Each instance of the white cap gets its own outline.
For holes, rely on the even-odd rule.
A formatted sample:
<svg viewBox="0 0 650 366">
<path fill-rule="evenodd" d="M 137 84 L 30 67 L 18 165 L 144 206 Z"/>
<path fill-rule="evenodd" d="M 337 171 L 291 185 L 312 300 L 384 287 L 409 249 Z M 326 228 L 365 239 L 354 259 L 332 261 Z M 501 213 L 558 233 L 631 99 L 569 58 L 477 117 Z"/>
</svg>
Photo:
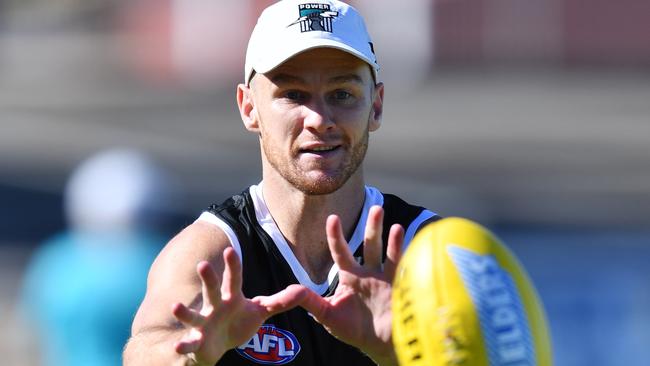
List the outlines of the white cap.
<svg viewBox="0 0 650 366">
<path fill-rule="evenodd" d="M 247 50 L 245 66 L 245 84 L 249 83 L 254 71 L 258 73 L 265 73 L 270 71 L 297 54 L 310 49 L 323 47 L 339 49 L 360 58 L 371 66 L 376 80 L 379 67 L 375 56 L 372 42 L 368 33 L 363 19 L 356 9 L 349 5 L 340 1 L 332 0 L 282 0 L 266 8 L 260 16 L 250 38 Z"/>
</svg>

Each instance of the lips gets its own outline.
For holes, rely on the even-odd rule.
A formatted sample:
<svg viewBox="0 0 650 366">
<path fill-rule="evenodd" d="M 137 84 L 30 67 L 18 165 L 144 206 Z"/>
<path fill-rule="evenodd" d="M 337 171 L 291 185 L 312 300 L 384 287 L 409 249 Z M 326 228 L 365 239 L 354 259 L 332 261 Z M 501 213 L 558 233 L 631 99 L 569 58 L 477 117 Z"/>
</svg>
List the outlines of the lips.
<svg viewBox="0 0 650 366">
<path fill-rule="evenodd" d="M 308 153 L 319 154 L 319 155 L 334 151 L 339 149 L 341 145 L 331 144 L 323 144 L 320 143 L 316 144 L 306 144 L 300 147 L 300 153 Z"/>
<path fill-rule="evenodd" d="M 324 152 L 331 151 L 337 148 L 338 147 L 332 146 L 328 146 L 330 147 L 319 147 L 311 149 L 305 149 L 302 151 L 311 152 Z"/>
</svg>

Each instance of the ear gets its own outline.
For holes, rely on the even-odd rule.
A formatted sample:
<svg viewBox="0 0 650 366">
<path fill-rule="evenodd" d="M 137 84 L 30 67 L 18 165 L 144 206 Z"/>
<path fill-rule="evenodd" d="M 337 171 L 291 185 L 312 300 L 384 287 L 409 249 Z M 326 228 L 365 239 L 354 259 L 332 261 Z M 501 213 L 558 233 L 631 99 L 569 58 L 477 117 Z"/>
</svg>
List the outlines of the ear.
<svg viewBox="0 0 650 366">
<path fill-rule="evenodd" d="M 242 121 L 248 131 L 259 133 L 259 125 L 256 110 L 255 104 L 252 91 L 250 87 L 240 83 L 237 87 L 237 103 Z"/>
<path fill-rule="evenodd" d="M 380 82 L 375 85 L 375 87 L 373 99 L 371 112 L 369 118 L 369 131 L 376 131 L 381 125 L 381 121 L 383 114 L 384 85 L 384 84 Z"/>
</svg>

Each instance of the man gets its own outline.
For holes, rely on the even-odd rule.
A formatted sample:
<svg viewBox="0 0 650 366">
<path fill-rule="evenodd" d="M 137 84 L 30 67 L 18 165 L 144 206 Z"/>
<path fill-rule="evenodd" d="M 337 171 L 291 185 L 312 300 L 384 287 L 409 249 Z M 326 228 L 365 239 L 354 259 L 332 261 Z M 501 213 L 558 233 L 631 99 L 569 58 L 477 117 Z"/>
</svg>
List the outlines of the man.
<svg viewBox="0 0 650 366">
<path fill-rule="evenodd" d="M 165 242 L 166 232 L 162 231 L 175 195 L 165 171 L 146 155 L 135 149 L 111 148 L 93 154 L 76 167 L 67 181 L 63 197 L 66 228 L 47 239 L 35 249 L 25 270 L 19 309 L 30 334 L 28 339 L 37 341 L 40 366 L 113 366 L 121 362 L 121 351 L 129 335 L 129 326 L 145 291 L 145 279 L 148 267 Z"/>
<path fill-rule="evenodd" d="M 267 364 L 315 365 L 396 365 L 391 339 L 390 285 L 400 253 L 419 227 L 438 218 L 435 214 L 365 185 L 362 167 L 370 132 L 378 130 L 382 117 L 384 86 L 376 80 L 379 68 L 363 20 L 354 8 L 335 0 L 283 0 L 267 8 L 260 17 L 249 42 L 246 59 L 244 84 L 237 86 L 237 103 L 246 129 L 260 136 L 263 182 L 211 208 L 167 245 L 150 270 L 147 294 L 134 320 L 131 339 L 124 352 L 125 365 L 244 365 Z"/>
</svg>

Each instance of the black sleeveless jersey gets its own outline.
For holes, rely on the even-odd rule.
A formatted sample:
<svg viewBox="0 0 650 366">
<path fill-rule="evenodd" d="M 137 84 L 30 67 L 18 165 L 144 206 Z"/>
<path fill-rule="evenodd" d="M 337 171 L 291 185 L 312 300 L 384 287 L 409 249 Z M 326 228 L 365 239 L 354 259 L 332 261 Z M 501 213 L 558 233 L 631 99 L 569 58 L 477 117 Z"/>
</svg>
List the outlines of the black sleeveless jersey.
<svg viewBox="0 0 650 366">
<path fill-rule="evenodd" d="M 333 266 L 325 283 L 319 284 L 313 283 L 294 255 L 269 213 L 261 195 L 261 184 L 230 198 L 220 205 L 212 205 L 199 219 L 213 223 L 223 229 L 242 261 L 243 271 L 243 294 L 249 298 L 260 295 L 271 295 L 286 288 L 290 284 L 301 283 L 323 296 L 332 295 L 338 283 L 337 266 Z M 247 343 L 227 352 L 217 364 L 230 366 L 268 364 L 279 365 L 286 364 L 299 366 L 352 365 L 376 365 L 359 350 L 334 338 L 302 308 L 298 307 L 267 319 L 257 332 Z M 366 187 L 365 203 L 355 231 L 349 242 L 350 249 L 358 261 L 363 261 L 362 242 L 368 210 L 372 205 L 381 205 L 384 209 L 383 242 L 387 243 L 389 227 L 396 222 L 405 228 L 405 246 L 410 242 L 418 228 L 441 217 L 421 207 L 410 205 L 394 195 L 384 194 L 371 187 Z M 387 248 L 384 243 L 384 257 Z"/>
</svg>

